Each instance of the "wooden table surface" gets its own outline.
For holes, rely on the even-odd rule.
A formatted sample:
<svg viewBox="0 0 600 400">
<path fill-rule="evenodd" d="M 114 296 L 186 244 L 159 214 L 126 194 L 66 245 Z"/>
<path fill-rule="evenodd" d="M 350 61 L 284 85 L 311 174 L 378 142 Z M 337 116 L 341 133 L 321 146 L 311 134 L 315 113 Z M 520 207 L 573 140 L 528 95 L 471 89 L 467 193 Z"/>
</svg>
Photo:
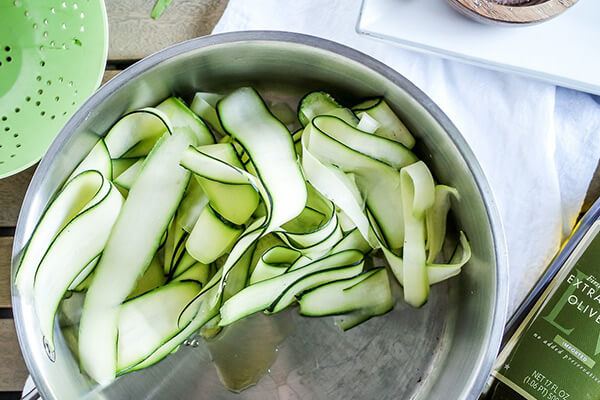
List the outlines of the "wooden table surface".
<svg viewBox="0 0 600 400">
<path fill-rule="evenodd" d="M 174 0 L 162 17 L 156 22 L 149 17 L 153 4 L 153 0 L 105 0 L 109 22 L 109 57 L 103 83 L 115 76 L 121 69 L 146 56 L 171 44 L 210 33 L 225 8 L 227 0 Z M 34 166 L 16 175 L 0 180 L 0 400 L 20 399 L 20 392 L 28 374 L 20 353 L 11 313 L 10 282 L 10 263 L 12 244 L 12 238 L 23 198 L 36 166 Z M 585 210 L 600 194 L 600 167 L 589 191 L 584 207 Z"/>
</svg>

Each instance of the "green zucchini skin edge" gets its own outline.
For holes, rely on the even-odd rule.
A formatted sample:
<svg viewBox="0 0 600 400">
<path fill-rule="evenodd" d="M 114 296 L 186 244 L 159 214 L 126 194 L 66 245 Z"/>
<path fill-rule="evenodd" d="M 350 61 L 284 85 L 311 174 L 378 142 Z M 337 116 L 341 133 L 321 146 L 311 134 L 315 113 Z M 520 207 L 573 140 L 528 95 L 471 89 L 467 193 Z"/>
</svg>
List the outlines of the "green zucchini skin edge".
<svg viewBox="0 0 600 400">
<path fill-rule="evenodd" d="M 92 354 L 94 353 L 90 347 L 92 341 L 97 348 L 98 345 L 97 336 L 102 334 L 87 334 L 86 340 L 82 342 L 82 333 L 84 332 L 84 328 L 88 330 L 96 324 L 89 319 L 93 317 L 88 315 L 87 318 L 90 321 L 85 324 L 86 320 L 86 310 L 89 306 L 89 302 L 93 301 L 94 298 L 90 299 L 90 296 L 94 289 L 95 284 L 99 284 L 99 277 L 97 274 L 88 291 L 84 305 L 80 327 L 80 354 L 82 361 L 82 363 L 86 370 L 93 378 L 101 383 L 104 383 L 113 379 L 116 372 L 116 353 L 113 361 L 114 367 L 107 359 L 101 362 L 105 362 L 105 363 L 96 367 L 92 370 L 89 369 L 90 363 L 94 364 L 100 359 Z M 139 176 L 128 197 L 128 201 L 132 201 L 132 196 L 136 188 L 145 172 L 147 167 L 154 159 L 156 154 L 161 154 L 161 157 L 173 157 L 173 155 L 168 152 L 176 150 L 174 146 L 179 146 L 179 142 L 187 147 L 187 142 L 194 143 L 195 139 L 186 131 L 179 132 L 176 137 L 172 132 L 168 131 L 169 135 L 165 134 L 159 141 L 155 147 L 145 160 Z M 171 177 L 170 180 L 165 177 L 164 182 L 181 188 L 181 190 L 173 196 L 168 197 L 173 204 L 173 208 L 164 215 L 166 222 L 164 228 L 161 221 L 161 227 L 157 227 L 157 231 L 163 232 L 157 237 L 157 243 L 151 245 L 153 249 L 150 254 L 154 254 L 159 246 L 162 237 L 180 202 L 182 198 L 190 176 L 190 173 L 182 168 L 181 177 L 186 182 L 177 182 L 173 181 L 174 177 Z M 109 247 L 111 240 L 116 233 L 116 229 L 119 225 L 119 220 L 124 217 L 125 206 L 127 208 L 127 202 L 126 202 L 113 230 L 106 247 L 102 259 L 106 256 L 106 251 Z M 147 268 L 151 261 L 149 258 L 148 261 L 142 261 L 145 266 L 141 267 L 141 274 Z M 97 271 L 103 266 L 101 258 L 97 267 Z M 110 321 L 114 320 L 115 316 L 106 315 L 106 318 L 111 317 Z M 154 181 L 150 180 L 144 184 L 154 184 Z M 129 209 L 135 210 L 134 206 L 129 205 Z M 92 351 L 89 355 L 85 352 L 89 350 Z M 119 244 L 115 244 L 115 248 L 119 248 Z M 133 288 L 132 286 L 127 292 L 131 292 Z M 168 196 L 168 192 L 162 195 L 164 196 Z M 96 297 L 100 295 L 100 293 L 95 293 Z M 180 168 L 177 160 L 176 166 Z M 143 250 L 143 253 L 147 253 L 147 250 Z M 116 330 L 113 334 L 117 335 Z M 117 319 L 114 324 L 118 323 Z M 164 148 L 164 150 L 162 146 L 168 146 Z M 117 329 L 116 324 L 114 329 Z M 86 359 L 83 358 L 86 354 Z M 95 311 L 97 314 L 99 311 Z M 106 337 L 104 340 L 108 340 Z M 139 189 L 141 194 L 141 189 Z M 107 327 L 106 329 L 111 329 Z"/>
<path fill-rule="evenodd" d="M 142 113 L 150 114 L 159 119 L 165 127 L 169 134 L 172 134 L 173 128 L 170 123 L 161 112 L 157 112 L 154 108 L 143 108 L 141 109 L 133 110 L 125 114 L 118 120 L 108 129 L 107 134 L 104 138 L 105 144 L 108 146 L 105 141 L 110 140 L 110 135 L 112 130 L 125 118 L 131 115 Z M 146 139 L 142 139 L 132 144 L 129 149 L 125 150 L 122 154 L 119 155 L 111 154 L 111 158 L 131 158 L 127 154 L 130 150 L 140 143 Z M 110 148 L 109 151 L 110 154 Z"/>
<path fill-rule="evenodd" d="M 23 293 L 24 290 L 29 290 L 29 288 L 24 288 L 20 281 L 25 278 L 21 278 L 22 272 L 23 264 L 27 257 L 29 252 L 31 243 L 39 228 L 48 214 L 53 209 L 52 205 L 66 192 L 64 191 L 72 189 L 68 185 L 73 182 L 74 179 L 90 172 L 91 171 L 84 171 L 72 178 L 65 183 L 63 187 L 61 187 L 49 201 L 37 222 L 32 232 L 31 236 L 24 247 L 20 258 L 15 277 L 15 282 L 18 289 L 20 290 L 21 294 L 27 296 L 27 293 Z M 31 284 L 31 291 L 33 287 L 33 282 L 37 268 L 43 257 L 47 251 L 47 248 L 41 256 L 33 273 Z M 61 230 L 59 226 L 58 232 L 54 233 L 54 237 L 48 243 L 52 243 L 56 234 Z M 68 221 L 64 221 L 63 228 L 70 222 Z"/>
<path fill-rule="evenodd" d="M 116 371 L 117 376 L 133 371 L 144 368 L 161 360 L 171 352 L 164 352 L 163 347 L 168 346 L 176 349 L 185 338 L 181 337 L 179 342 L 175 343 L 174 339 L 183 331 L 194 324 L 201 313 L 200 308 L 192 318 L 183 318 L 189 316 L 190 308 L 196 305 L 198 299 L 205 295 L 208 301 L 208 290 L 219 288 L 217 294 L 213 309 L 216 307 L 216 311 L 206 311 L 206 319 L 203 324 L 212 319 L 215 320 L 219 318 L 220 305 L 227 299 L 224 294 L 227 287 L 224 283 L 235 272 L 234 268 L 246 258 L 253 259 L 253 255 L 256 246 L 259 239 L 267 234 L 272 233 L 282 237 L 287 237 L 283 241 L 288 246 L 278 246 L 299 252 L 298 258 L 289 266 L 283 274 L 290 272 L 295 262 L 304 257 L 304 253 L 314 247 L 321 245 L 332 238 L 339 228 L 340 234 L 340 238 L 332 244 L 332 249 L 336 246 L 340 245 L 344 240 L 352 234 L 360 233 L 356 227 L 346 221 L 346 225 L 341 225 L 334 205 L 334 210 L 332 215 L 318 227 L 306 232 L 300 230 L 296 232 L 282 230 L 278 230 L 273 226 L 273 210 L 275 202 L 271 190 L 261 175 L 261 168 L 256 164 L 242 141 L 237 141 L 232 133 L 230 133 L 223 121 L 220 109 L 221 102 L 227 99 L 225 98 L 218 101 L 216 106 L 218 122 L 222 125 L 223 129 L 232 139 L 232 147 L 241 166 L 240 170 L 250 175 L 256 175 L 257 180 L 249 180 L 248 183 L 232 183 L 225 180 L 221 181 L 214 177 L 209 177 L 198 174 L 199 176 L 212 181 L 225 184 L 242 185 L 251 185 L 261 196 L 264 201 L 261 205 L 267 209 L 262 220 L 260 217 L 247 227 L 245 223 L 239 224 L 235 224 L 225 218 L 208 203 L 205 207 L 210 207 L 217 218 L 229 227 L 237 229 L 244 230 L 241 235 L 236 241 L 236 243 L 245 238 L 251 239 L 245 250 L 233 261 L 229 270 L 223 268 L 216 273 L 221 273 L 221 278 L 216 280 L 208 274 L 207 280 L 210 282 L 203 288 L 203 283 L 193 279 L 185 279 L 174 282 L 176 270 L 179 270 L 178 265 L 186 254 L 185 243 L 189 236 L 189 232 L 184 232 L 174 245 L 173 254 L 169 261 L 169 265 L 165 265 L 167 275 L 165 278 L 167 282 L 162 286 L 149 290 L 134 297 L 126 299 L 121 305 L 125 305 L 132 301 L 138 300 L 143 296 L 165 287 L 165 285 L 180 283 L 193 283 L 199 285 L 199 292 L 182 310 L 177 319 L 178 330 L 174 331 L 172 335 L 155 348 L 143 359 Z M 347 247 L 344 251 L 355 251 L 363 253 L 363 257 L 360 261 L 350 264 L 321 270 L 317 270 L 301 277 L 290 284 L 280 292 L 273 302 L 264 310 L 267 314 L 279 311 L 278 304 L 298 284 L 307 279 L 319 274 L 325 275 L 329 273 L 336 272 L 364 263 L 364 258 L 374 246 L 367 243 L 371 247 L 365 252 L 362 248 L 349 250 Z M 314 316 L 332 315 L 341 315 L 347 317 L 346 322 L 341 322 L 340 327 L 344 330 L 350 329 L 374 316 L 383 314 L 391 310 L 393 306 L 393 304 L 386 308 L 370 309 L 362 308 L 358 305 L 326 314 L 319 314 Z M 381 271 L 386 271 L 385 268 L 378 268 L 363 271 L 354 276 L 347 278 L 335 279 L 331 281 L 314 286 L 294 295 L 292 301 L 300 301 L 305 296 L 318 289 L 321 289 L 332 284 L 355 280 L 363 276 L 364 278 L 351 287 L 345 289 L 350 289 L 355 286 L 367 281 Z M 392 251 L 386 239 L 385 232 L 379 231 L 380 225 L 377 220 L 376 212 L 367 202 L 364 207 L 364 211 L 367 215 L 369 225 L 373 230 L 380 245 L 385 247 L 385 250 Z M 291 236 L 306 236 L 317 233 L 330 223 L 335 222 L 336 228 L 331 231 L 327 236 L 320 241 L 303 246 L 286 236 L 287 233 Z M 160 119 L 166 127 L 166 131 L 164 135 L 157 140 L 149 156 L 144 161 L 142 168 L 144 168 L 157 146 L 155 145 L 168 136 L 173 136 L 173 130 L 170 121 L 162 117 L 160 113 L 155 113 L 148 109 L 136 110 L 126 114 L 110 128 L 111 129 L 120 122 L 122 118 L 135 113 L 149 113 Z M 347 109 L 351 115 L 355 112 L 366 111 L 379 105 L 385 100 L 381 97 L 368 99 L 362 103 L 364 106 Z M 300 128 L 299 130 L 289 135 L 291 140 L 291 150 L 297 158 L 300 151 L 297 146 L 301 139 L 304 128 Z M 142 151 L 141 149 L 148 144 L 148 138 L 141 140 L 134 144 L 126 151 L 119 156 L 121 160 L 132 154 L 135 155 L 135 151 Z M 318 118 L 334 118 L 344 122 L 343 119 L 336 116 L 316 115 L 309 121 L 305 119 L 304 125 L 309 129 L 311 124 L 318 130 Z M 362 155 L 387 166 L 395 168 L 388 163 L 368 154 L 363 153 L 349 146 L 333 137 L 331 139 L 337 141 L 344 146 Z M 251 89 L 261 102 L 268 114 L 285 127 L 273 114 L 262 97 L 253 89 Z M 464 263 L 457 267 L 458 263 L 450 265 L 442 264 L 431 264 L 429 260 L 424 266 L 440 268 L 447 266 L 457 269 L 459 274 L 460 268 Z M 329 94 L 322 92 L 318 92 L 319 95 L 325 96 L 331 102 L 330 106 L 341 107 Z M 79 217 L 79 213 L 62 227 L 51 242 L 51 246 L 62 231 L 74 220 Z M 461 241 L 455 249 L 455 253 L 451 258 L 450 264 L 455 258 L 459 251 L 459 245 L 462 243 L 463 237 L 466 242 L 466 236 L 461 231 Z M 166 100 L 173 100 L 174 102 L 181 105 L 189 110 L 188 106 L 179 98 L 171 97 Z M 17 275 L 31 240 L 31 237 L 23 251 L 17 272 Z M 245 276 L 246 283 L 241 288 L 248 287 L 247 283 L 251 276 L 252 270 L 248 269 Z M 314 258 L 314 262 L 336 253 L 335 251 L 331 251 L 325 255 Z M 299 104 L 298 114 L 299 116 L 303 101 L 316 92 L 313 92 L 306 95 Z M 34 234 L 49 207 L 47 207 L 42 214 L 34 230 Z M 382 136 L 378 138 L 406 147 L 400 143 Z M 202 125 L 206 127 L 206 125 L 202 119 L 197 116 L 194 112 L 190 112 Z M 110 174 L 107 178 L 113 181 L 113 164 L 110 162 Z M 193 264 L 182 270 L 176 275 L 181 275 L 194 265 Z M 467 240 L 467 244 L 463 249 L 463 260 L 466 251 L 470 251 Z M 174 213 L 170 216 L 173 222 L 179 206 L 176 206 Z M 214 134 L 210 129 L 206 128 L 213 141 L 214 141 Z M 108 147 L 102 138 L 100 139 L 109 155 Z M 219 159 L 208 154 L 203 155 L 219 161 Z M 218 262 L 209 264 L 213 270 Z M 181 204 L 181 199 L 185 194 L 185 188 L 178 203 Z M 157 358 L 151 358 L 155 354 L 163 354 Z M 313 317 L 312 315 L 301 312 L 301 314 L 309 317 Z M 193 172 L 193 170 L 180 163 L 180 165 Z M 199 152 L 201 152 L 192 145 L 188 146 Z M 424 304 L 427 300 L 427 295 L 425 295 L 424 302 L 418 305 Z M 303 170 L 299 167 L 300 175 L 303 175 Z M 442 278 L 445 273 L 436 274 Z M 38 272 L 37 270 L 34 276 L 34 283 Z M 61 192 L 60 191 L 54 196 L 54 200 Z M 358 247 L 363 246 L 362 244 L 354 244 Z M 351 239 L 350 243 L 358 243 Z M 249 172 L 242 170 L 247 167 Z M 328 214 L 323 214 L 324 219 Z M 82 215 L 90 209 L 86 209 Z M 164 244 L 158 244 L 160 248 Z M 276 276 L 270 279 L 275 279 L 279 276 Z M 197 328 L 199 328 L 204 325 L 198 325 Z M 282 308 L 288 307 L 289 303 Z M 397 248 L 392 250 L 398 252 Z M 322 132 L 326 135 L 329 136 L 326 132 Z M 353 126 L 349 122 L 348 126 Z M 253 219 L 248 219 L 250 223 Z M 266 252 L 266 250 L 261 257 L 261 259 Z M 303 177 L 304 182 L 307 179 Z M 164 234 L 161 240 L 164 240 Z M 77 279 L 76 275 L 73 280 Z M 168 131 L 169 135 L 165 135 Z M 259 184 L 255 184 L 258 180 Z M 447 279 L 447 277 L 440 280 Z"/>
<path fill-rule="evenodd" d="M 298 187 L 304 193 L 299 193 L 299 198 L 303 198 L 302 204 L 305 205 L 307 196 L 305 182 L 299 165 L 297 161 L 297 155 L 295 150 L 293 141 L 286 126 L 278 120 L 269 110 L 263 98 L 253 88 L 242 88 L 237 90 L 233 93 L 239 96 L 239 93 L 248 93 L 253 97 L 252 101 L 256 101 L 259 112 L 264 112 L 265 116 L 274 126 L 278 126 L 282 133 L 286 132 L 286 135 L 281 137 L 287 139 L 290 153 L 294 161 L 295 166 L 294 171 L 298 176 L 302 183 Z M 264 186 L 264 190 L 260 190 L 264 202 L 269 205 L 267 214 L 262 226 L 255 230 L 243 233 L 236 244 L 241 242 L 242 239 L 249 238 L 250 242 L 248 247 L 255 243 L 259 238 L 269 231 L 273 222 L 273 217 L 276 204 L 273 199 L 271 192 L 261 171 L 262 167 L 256 165 L 256 160 L 250 156 L 250 161 L 256 172 L 257 177 Z M 243 140 L 240 140 L 240 134 L 232 131 L 229 123 L 225 120 L 223 108 L 231 98 L 231 94 L 217 102 L 217 113 L 221 124 L 224 130 L 231 136 L 235 138 L 246 153 L 252 156 L 252 152 L 248 151 L 247 143 Z M 226 279 L 229 271 L 225 270 L 223 276 L 221 286 Z M 242 257 L 241 253 L 238 258 L 231 263 L 232 266 Z M 276 221 L 276 225 L 288 221 Z M 277 204 L 277 208 L 281 206 Z M 301 212 L 300 209 L 297 214 Z"/>
<path fill-rule="evenodd" d="M 36 291 L 36 285 L 40 271 L 40 267 L 45 266 L 44 262 L 56 243 L 63 238 L 63 233 L 68 233 L 71 228 L 82 219 L 99 209 L 101 207 L 106 205 L 105 200 L 118 201 L 118 203 L 114 205 L 118 207 L 114 216 L 116 218 L 123 202 L 122 196 L 111 182 L 101 172 L 94 170 L 88 170 L 79 174 L 78 176 L 90 175 L 97 174 L 100 179 L 98 186 L 98 190 L 94 194 L 88 204 L 95 200 L 97 195 L 101 194 L 104 187 L 108 184 L 108 188 L 101 198 L 97 199 L 93 205 L 86 207 L 72 218 L 62 229 L 58 231 L 52 240 L 40 262 L 34 276 L 34 294 Z M 52 317 L 52 324 L 49 330 L 49 337 L 44 335 L 44 344 L 50 358 L 54 358 L 54 318 L 59 307 L 60 299 L 53 308 Z M 77 272 L 73 275 L 71 279 L 64 287 L 61 297 L 65 294 L 70 286 L 84 269 L 103 252 L 102 251 L 89 255 L 89 259 L 84 261 Z"/>
</svg>

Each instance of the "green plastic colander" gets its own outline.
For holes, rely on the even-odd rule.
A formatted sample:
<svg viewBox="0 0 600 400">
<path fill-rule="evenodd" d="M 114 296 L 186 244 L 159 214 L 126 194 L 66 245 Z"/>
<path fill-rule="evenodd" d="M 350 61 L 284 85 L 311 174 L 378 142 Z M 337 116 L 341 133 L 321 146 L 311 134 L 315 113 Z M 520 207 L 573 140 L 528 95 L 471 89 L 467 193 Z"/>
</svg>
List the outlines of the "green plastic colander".
<svg viewBox="0 0 600 400">
<path fill-rule="evenodd" d="M 73 113 L 93 92 L 100 84 L 106 61 L 108 42 L 108 30 L 105 6 L 103 0 L 67 0 L 63 1 L 33 0 L 0 0 L 0 178 L 16 173 L 36 163 L 43 155 L 64 124 Z"/>
</svg>

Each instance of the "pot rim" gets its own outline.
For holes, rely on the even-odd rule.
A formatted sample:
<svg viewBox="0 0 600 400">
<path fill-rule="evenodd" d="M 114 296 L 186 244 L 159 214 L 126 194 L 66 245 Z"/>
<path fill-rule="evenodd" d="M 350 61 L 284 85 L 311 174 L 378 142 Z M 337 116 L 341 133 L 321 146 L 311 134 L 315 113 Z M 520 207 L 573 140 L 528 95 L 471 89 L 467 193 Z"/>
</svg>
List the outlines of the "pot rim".
<svg viewBox="0 0 600 400">
<path fill-rule="evenodd" d="M 456 127 L 438 106 L 423 92 L 401 74 L 381 62 L 366 54 L 336 42 L 310 35 L 281 31 L 262 31 L 240 31 L 216 34 L 197 38 L 179 43 L 159 51 L 131 65 L 101 87 L 78 109 L 64 126 L 47 151 L 36 170 L 23 201 L 15 233 L 12 254 L 11 285 L 15 325 L 21 349 L 25 347 L 23 330 L 24 326 L 21 317 L 21 305 L 14 287 L 14 276 L 17 265 L 15 261 L 24 245 L 24 233 L 26 222 L 24 216 L 32 206 L 43 179 L 45 173 L 54 162 L 60 151 L 79 126 L 94 109 L 133 78 L 177 56 L 209 47 L 238 42 L 275 42 L 299 44 L 339 55 L 364 66 L 381 75 L 413 97 L 433 118 L 445 131 L 461 155 L 473 175 L 489 219 L 495 248 L 496 270 L 496 300 L 486 349 L 475 368 L 479 371 L 474 373 L 467 392 L 469 398 L 477 398 L 481 392 L 490 373 L 500 346 L 506 318 L 508 302 L 508 255 L 502 222 L 494 195 L 480 165 L 468 144 Z M 23 357 L 42 398 L 49 398 L 49 392 L 43 379 L 35 379 L 38 369 L 28 352 L 23 352 Z"/>
</svg>

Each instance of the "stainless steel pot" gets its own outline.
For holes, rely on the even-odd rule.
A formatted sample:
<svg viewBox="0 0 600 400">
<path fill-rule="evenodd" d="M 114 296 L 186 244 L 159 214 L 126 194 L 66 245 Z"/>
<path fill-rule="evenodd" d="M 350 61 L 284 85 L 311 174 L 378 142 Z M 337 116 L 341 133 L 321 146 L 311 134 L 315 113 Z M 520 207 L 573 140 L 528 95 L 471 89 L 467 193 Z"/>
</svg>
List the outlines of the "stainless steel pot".
<svg viewBox="0 0 600 400">
<path fill-rule="evenodd" d="M 383 94 L 418 139 L 417 153 L 430 164 L 439 181 L 455 186 L 463 196 L 454 209 L 456 218 L 472 242 L 473 257 L 460 276 L 433 288 L 429 302 L 420 309 L 412 309 L 399 301 L 392 312 L 343 334 L 335 328 L 330 318 L 305 319 L 289 314 L 294 332 L 279 346 L 277 359 L 266 376 L 255 386 L 239 394 L 233 394 L 222 387 L 205 346 L 184 346 L 176 353 L 149 369 L 123 376 L 106 388 L 96 388 L 79 370 L 76 361 L 67 348 L 62 334 L 57 330 L 56 362 L 51 362 L 46 356 L 32 307 L 21 299 L 13 288 L 13 306 L 17 332 L 26 363 L 44 399 L 98 398 L 103 399 L 215 399 L 230 398 L 253 399 L 476 399 L 489 373 L 502 335 L 507 299 L 507 256 L 501 223 L 493 196 L 482 171 L 466 142 L 451 122 L 429 98 L 402 76 L 374 59 L 342 45 L 305 35 L 279 32 L 238 32 L 195 39 L 163 50 L 133 65 L 104 86 L 83 105 L 65 126 L 38 167 L 24 201 L 15 236 L 13 252 L 13 276 L 22 250 L 45 206 L 57 188 L 100 136 L 126 111 L 156 103 L 172 93 L 187 98 L 196 90 L 223 91 L 243 85 L 255 85 L 266 97 L 297 101 L 302 94 L 314 89 L 326 89 L 342 101 Z M 247 346 L 260 346 L 261 334 L 249 336 Z"/>
</svg>

